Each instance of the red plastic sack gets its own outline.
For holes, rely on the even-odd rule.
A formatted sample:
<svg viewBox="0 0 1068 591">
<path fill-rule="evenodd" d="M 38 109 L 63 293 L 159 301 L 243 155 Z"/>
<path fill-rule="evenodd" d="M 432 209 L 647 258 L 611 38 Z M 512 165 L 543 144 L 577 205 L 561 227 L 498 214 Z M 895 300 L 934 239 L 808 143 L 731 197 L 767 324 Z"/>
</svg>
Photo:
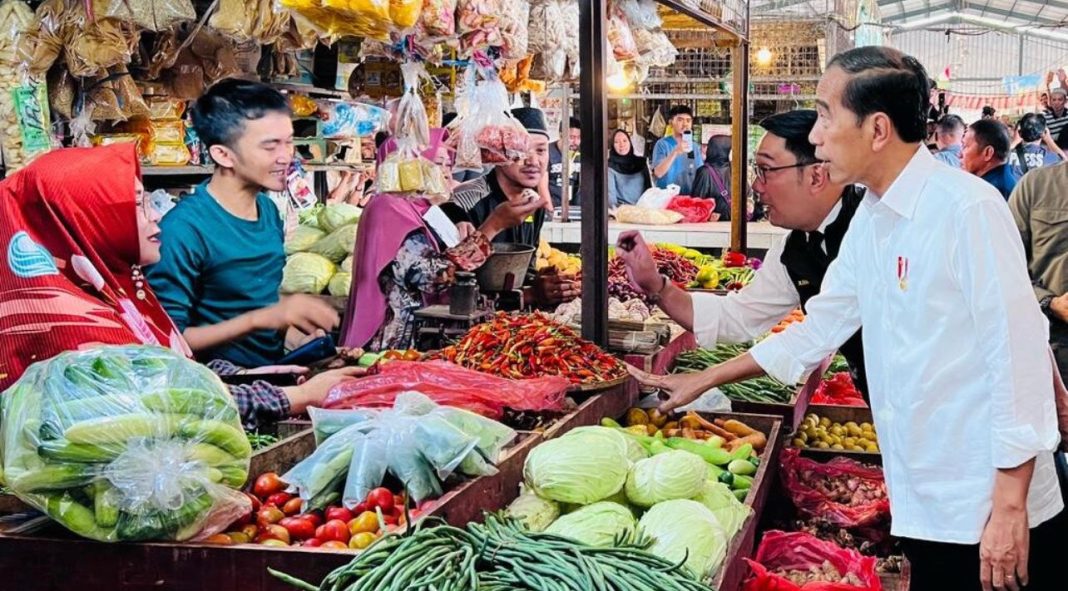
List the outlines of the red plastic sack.
<svg viewBox="0 0 1068 591">
<path fill-rule="evenodd" d="M 826 521 L 841 527 L 857 527 L 870 525 L 890 516 L 890 508 L 883 472 L 880 468 L 866 466 L 850 458 L 838 457 L 824 464 L 801 456 L 798 449 L 785 449 L 781 455 L 781 477 L 788 496 L 800 512 Z M 861 501 L 851 500 L 844 502 L 830 494 L 817 488 L 819 484 L 828 483 L 836 479 L 844 481 L 848 489 L 854 492 L 857 498 L 878 496 L 877 500 Z"/>
<path fill-rule="evenodd" d="M 505 408 L 522 411 L 547 411 L 562 410 L 566 390 L 570 385 L 569 380 L 559 377 L 547 377 L 522 380 L 510 380 L 467 369 L 442 361 L 418 362 L 393 361 L 381 366 L 378 374 L 340 383 L 330 391 L 323 406 L 328 409 L 349 408 L 392 408 L 396 397 L 403 392 L 414 391 L 422 393 L 438 404 L 465 409 L 493 419 L 500 419 Z"/>
<path fill-rule="evenodd" d="M 753 560 L 746 559 L 754 574 L 743 586 L 744 591 L 882 591 L 881 581 L 876 571 L 877 558 L 864 556 L 852 550 L 845 549 L 802 532 L 769 531 L 765 535 Z M 852 573 L 861 581 L 862 586 L 842 583 L 814 582 L 800 586 L 780 575 L 770 572 L 777 569 L 804 570 L 822 566 L 826 560 L 842 574 Z"/>
<path fill-rule="evenodd" d="M 824 379 L 814 393 L 809 404 L 823 404 L 867 407 L 862 394 L 856 389 L 851 376 L 848 372 L 840 372 L 835 374 L 829 379 Z"/>
<path fill-rule="evenodd" d="M 715 200 L 711 199 L 704 199 L 682 196 L 677 196 L 672 198 L 667 207 L 668 210 L 674 211 L 683 215 L 683 223 L 703 223 L 708 221 L 715 208 Z"/>
</svg>

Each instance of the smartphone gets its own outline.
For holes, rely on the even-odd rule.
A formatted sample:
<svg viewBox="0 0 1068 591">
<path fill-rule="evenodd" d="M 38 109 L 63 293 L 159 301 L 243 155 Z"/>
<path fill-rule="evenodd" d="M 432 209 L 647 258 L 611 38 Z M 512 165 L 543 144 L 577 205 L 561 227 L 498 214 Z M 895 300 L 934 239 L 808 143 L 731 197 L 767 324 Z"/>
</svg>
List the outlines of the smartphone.
<svg viewBox="0 0 1068 591">
<path fill-rule="evenodd" d="M 683 140 L 685 148 L 688 153 L 693 153 L 693 135 L 692 131 L 685 131 L 683 134 Z"/>
<path fill-rule="evenodd" d="M 336 343 L 331 335 L 327 335 L 311 341 L 292 351 L 277 362 L 277 365 L 296 365 L 305 366 L 310 364 L 337 355 L 337 350 Z"/>
</svg>

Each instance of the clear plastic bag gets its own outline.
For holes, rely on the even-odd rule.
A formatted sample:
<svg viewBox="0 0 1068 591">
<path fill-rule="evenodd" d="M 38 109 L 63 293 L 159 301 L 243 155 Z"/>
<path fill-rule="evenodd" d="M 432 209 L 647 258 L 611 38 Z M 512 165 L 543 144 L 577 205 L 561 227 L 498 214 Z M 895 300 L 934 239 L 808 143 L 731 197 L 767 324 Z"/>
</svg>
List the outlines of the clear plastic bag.
<svg viewBox="0 0 1068 591">
<path fill-rule="evenodd" d="M 381 41 L 387 41 L 390 29 L 394 24 L 391 18 L 391 0 L 278 0 L 281 8 L 291 10 L 298 19 L 315 30 L 318 34 L 331 40 L 347 36 L 365 37 Z"/>
<path fill-rule="evenodd" d="M 464 409 L 485 417 L 497 419 L 503 416 L 504 409 L 536 411 L 562 411 L 566 388 L 571 384 L 565 378 L 549 377 L 522 380 L 511 380 L 464 368 L 442 361 L 420 362 L 393 361 L 381 366 L 378 375 L 345 381 L 331 390 L 324 404 L 325 408 L 380 408 L 392 406 L 400 394 L 409 391 L 419 391 L 438 404 Z"/>
<path fill-rule="evenodd" d="M 470 476 L 492 474 L 496 470 L 490 463 L 496 461 L 501 451 L 515 436 L 515 432 L 503 425 L 461 410 L 440 406 L 422 393 L 411 391 L 397 395 L 393 408 L 375 411 L 363 409 L 340 411 L 314 409 L 310 411 L 317 437 L 331 432 L 312 456 L 299 464 L 282 478 L 313 507 L 342 489 L 341 501 L 350 508 L 362 501 L 372 489 L 380 486 L 387 473 L 398 479 L 416 502 L 440 496 L 446 479 L 457 472 Z"/>
<path fill-rule="evenodd" d="M 536 76 L 553 81 L 565 80 L 571 77 L 577 77 L 579 56 L 578 37 L 578 22 L 579 16 L 578 3 L 565 0 L 543 0 L 531 6 L 528 30 L 529 51 L 538 55 Z"/>
<path fill-rule="evenodd" d="M 28 32 L 34 27 L 35 19 L 33 11 L 23 2 L 16 0 L 6 0 L 0 4 L 0 147 L 8 174 L 24 166 L 35 156 L 51 148 L 47 92 L 42 82 L 33 82 L 20 72 L 22 68 L 19 46 L 26 38 Z M 30 116 L 36 112 L 40 117 Z"/>
<path fill-rule="evenodd" d="M 635 29 L 645 29 L 649 30 L 656 29 L 662 26 L 662 20 L 659 16 L 655 0 L 616 0 L 615 5 L 626 18 L 631 27 Z"/>
<path fill-rule="evenodd" d="M 485 79 L 468 87 L 466 110 L 454 125 L 455 136 L 450 135 L 450 141 L 457 154 L 456 166 L 461 169 L 475 170 L 476 162 L 480 171 L 481 165 L 508 163 L 525 157 L 530 141 L 529 135 L 524 126 L 511 116 L 507 90 L 495 72 L 487 70 L 483 72 Z M 475 159 L 473 150 L 477 147 L 479 156 Z"/>
<path fill-rule="evenodd" d="M 501 41 L 501 56 L 505 59 L 521 59 L 527 56 L 529 49 L 529 37 L 528 26 L 530 15 L 530 4 L 528 0 L 501 0 L 501 10 L 499 22 Z"/>
<path fill-rule="evenodd" d="M 630 27 L 623 13 L 613 6 L 609 11 L 608 17 L 607 38 L 617 60 L 622 61 L 632 60 L 638 57 L 638 50 Z"/>
<path fill-rule="evenodd" d="M 389 125 L 390 113 L 386 110 L 373 105 L 340 100 L 319 100 L 318 105 L 319 117 L 323 120 L 322 133 L 324 138 L 335 139 L 350 139 L 371 136 L 384 129 Z"/>
<path fill-rule="evenodd" d="M 424 154 L 431 144 L 429 122 L 424 103 L 418 93 L 422 83 L 428 77 L 423 62 L 405 62 L 401 67 L 405 91 L 398 103 L 395 119 L 398 123 L 394 137 L 396 149 L 385 158 L 380 167 L 376 182 L 376 192 L 380 194 L 406 194 L 416 196 L 448 196 L 448 185 L 445 170 L 437 164 L 426 159 Z"/>
<path fill-rule="evenodd" d="M 240 423 L 238 410 L 224 385 L 210 370 L 170 351 L 158 347 L 124 346 L 65 353 L 34 365 L 0 397 L 3 412 L 1 458 L 5 483 L 15 495 L 81 536 L 107 542 L 203 538 L 223 530 L 230 522 L 251 509 L 248 498 L 236 491 L 247 481 L 251 448 Z"/>
<path fill-rule="evenodd" d="M 422 29 L 426 35 L 434 37 L 446 37 L 454 35 L 456 31 L 456 16 L 457 0 L 423 0 L 423 6 L 420 21 Z"/>
</svg>

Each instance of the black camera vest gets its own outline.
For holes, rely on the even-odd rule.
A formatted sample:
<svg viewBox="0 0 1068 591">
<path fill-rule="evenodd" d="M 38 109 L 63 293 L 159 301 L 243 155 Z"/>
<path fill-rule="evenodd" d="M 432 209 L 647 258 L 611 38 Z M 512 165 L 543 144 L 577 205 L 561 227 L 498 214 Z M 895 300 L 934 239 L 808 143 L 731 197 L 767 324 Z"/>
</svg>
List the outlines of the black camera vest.
<svg viewBox="0 0 1068 591">
<path fill-rule="evenodd" d="M 825 228 L 822 242 L 826 247 L 826 253 L 820 246 L 820 240 L 810 240 L 807 232 L 795 230 L 788 235 L 784 247 L 781 260 L 799 296 L 803 311 L 808 300 L 820 292 L 823 280 L 829 265 L 837 256 L 845 233 L 864 196 L 864 190 L 849 186 L 843 193 L 841 201 L 842 207 L 836 219 Z M 854 383 L 867 402 L 868 394 L 860 329 L 839 349 L 849 364 Z"/>
</svg>

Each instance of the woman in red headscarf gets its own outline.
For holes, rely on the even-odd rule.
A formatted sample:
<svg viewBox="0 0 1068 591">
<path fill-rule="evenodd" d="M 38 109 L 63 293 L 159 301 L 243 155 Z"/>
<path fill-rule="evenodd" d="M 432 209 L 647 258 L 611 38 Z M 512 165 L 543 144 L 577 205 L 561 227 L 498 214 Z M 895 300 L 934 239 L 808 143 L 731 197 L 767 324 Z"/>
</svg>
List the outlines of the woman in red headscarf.
<svg viewBox="0 0 1068 591">
<path fill-rule="evenodd" d="M 50 358 L 62 352 L 100 345 L 146 344 L 167 347 L 190 356 L 190 350 L 143 277 L 141 266 L 156 263 L 160 258 L 159 215 L 145 197 L 135 148 L 129 144 L 108 147 L 63 149 L 46 154 L 0 184 L 0 340 L 0 389 L 7 389 L 34 362 Z M 262 381 L 230 388 L 248 428 L 300 412 L 323 397 L 332 385 L 353 371 L 340 370 L 319 375 L 299 386 L 281 389 Z M 219 373 L 237 371 L 231 367 L 218 367 Z"/>
</svg>

